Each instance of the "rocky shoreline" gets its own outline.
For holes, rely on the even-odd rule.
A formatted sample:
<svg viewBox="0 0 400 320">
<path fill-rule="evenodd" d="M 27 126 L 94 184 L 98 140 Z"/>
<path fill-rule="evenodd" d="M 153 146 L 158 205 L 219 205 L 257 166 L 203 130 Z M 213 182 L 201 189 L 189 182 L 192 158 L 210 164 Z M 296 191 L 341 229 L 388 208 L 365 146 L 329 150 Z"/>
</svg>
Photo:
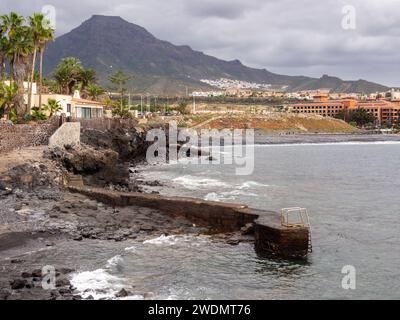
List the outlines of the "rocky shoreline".
<svg viewBox="0 0 400 320">
<path fill-rule="evenodd" d="M 203 227 L 198 227 L 183 217 L 172 217 L 158 210 L 134 206 L 124 207 L 112 207 L 78 194 L 69 193 L 65 186 L 71 176 L 81 176 L 85 185 L 107 188 L 113 190 L 143 192 L 143 184 L 160 185 L 158 181 L 147 182 L 133 179 L 129 175 L 136 163 L 142 163 L 146 148 L 145 131 L 119 129 L 110 131 L 85 130 L 82 134 L 82 144 L 78 146 L 67 146 L 63 149 L 49 149 L 44 147 L 35 151 L 31 160 L 28 153 L 23 162 L 17 165 L 20 154 L 8 156 L 8 167 L 3 163 L 0 172 L 0 259 L 0 299 L 60 299 L 83 299 L 70 282 L 71 275 L 81 267 L 76 262 L 58 261 L 55 266 L 57 274 L 56 289 L 43 291 L 41 281 L 41 267 L 51 264 L 53 252 L 77 243 L 84 247 L 96 241 L 117 243 L 134 241 L 141 242 L 164 235 L 207 234 L 211 231 Z M 247 235 L 235 234 L 216 235 L 216 240 L 235 245 L 242 241 L 248 241 Z M 129 291 L 124 289 L 115 296 L 116 298 L 128 295 Z"/>
</svg>

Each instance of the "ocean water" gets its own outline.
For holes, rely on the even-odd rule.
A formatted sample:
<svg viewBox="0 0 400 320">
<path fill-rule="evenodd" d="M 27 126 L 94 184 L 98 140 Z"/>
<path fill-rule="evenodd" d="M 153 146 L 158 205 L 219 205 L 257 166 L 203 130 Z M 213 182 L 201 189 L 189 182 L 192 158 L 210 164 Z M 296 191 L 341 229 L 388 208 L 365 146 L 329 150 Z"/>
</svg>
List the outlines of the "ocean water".
<svg viewBox="0 0 400 320">
<path fill-rule="evenodd" d="M 244 243 L 234 246 L 223 244 L 205 236 L 164 236 L 141 243 L 133 243 L 110 251 L 109 259 L 98 263 L 96 268 L 76 274 L 73 279 L 74 286 L 98 298 L 111 295 L 123 287 L 132 291 L 132 299 L 152 298 L 169 299 L 400 299 L 400 142 L 354 143 L 319 144 L 263 145 L 255 146 L 254 171 L 250 176 L 235 176 L 235 167 L 228 165 L 206 165 L 176 164 L 143 168 L 143 179 L 157 179 L 166 185 L 161 188 L 150 188 L 166 194 L 198 197 L 209 200 L 246 203 L 251 207 L 276 210 L 286 207 L 304 207 L 308 209 L 312 226 L 313 252 L 306 261 L 301 262 L 261 259 L 255 254 L 252 244 Z M 356 290 L 346 290 L 342 288 L 342 268 L 348 264 L 356 268 Z M 96 289 L 104 290 L 101 294 L 96 293 Z"/>
</svg>

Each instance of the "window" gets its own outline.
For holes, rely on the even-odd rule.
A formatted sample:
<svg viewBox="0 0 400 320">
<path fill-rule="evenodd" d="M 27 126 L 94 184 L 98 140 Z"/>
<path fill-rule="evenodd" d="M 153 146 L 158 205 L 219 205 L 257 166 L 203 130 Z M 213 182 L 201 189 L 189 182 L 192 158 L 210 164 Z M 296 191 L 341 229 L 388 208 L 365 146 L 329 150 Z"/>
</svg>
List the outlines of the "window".
<svg viewBox="0 0 400 320">
<path fill-rule="evenodd" d="M 77 118 L 90 119 L 92 116 L 91 112 L 91 108 L 81 107 L 76 107 L 76 116 Z"/>
<path fill-rule="evenodd" d="M 102 118 L 102 109 L 98 108 L 94 109 L 92 109 L 92 117 L 95 118 Z"/>
<path fill-rule="evenodd" d="M 67 104 L 67 112 L 70 113 L 71 113 L 71 104 Z"/>
</svg>

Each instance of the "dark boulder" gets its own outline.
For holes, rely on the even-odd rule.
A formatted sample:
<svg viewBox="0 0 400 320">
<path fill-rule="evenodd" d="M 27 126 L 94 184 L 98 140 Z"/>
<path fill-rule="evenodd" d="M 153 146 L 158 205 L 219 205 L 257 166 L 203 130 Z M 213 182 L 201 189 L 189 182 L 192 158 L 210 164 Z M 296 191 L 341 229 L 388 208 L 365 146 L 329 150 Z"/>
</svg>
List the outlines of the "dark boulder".
<svg viewBox="0 0 400 320">
<path fill-rule="evenodd" d="M 16 290 L 25 288 L 25 287 L 28 283 L 28 281 L 24 279 L 16 279 L 12 281 L 11 280 L 10 286 L 11 284 L 11 289 Z"/>
<path fill-rule="evenodd" d="M 118 298 L 121 298 L 126 297 L 130 295 L 130 292 L 125 289 L 121 289 L 115 296 Z"/>
</svg>

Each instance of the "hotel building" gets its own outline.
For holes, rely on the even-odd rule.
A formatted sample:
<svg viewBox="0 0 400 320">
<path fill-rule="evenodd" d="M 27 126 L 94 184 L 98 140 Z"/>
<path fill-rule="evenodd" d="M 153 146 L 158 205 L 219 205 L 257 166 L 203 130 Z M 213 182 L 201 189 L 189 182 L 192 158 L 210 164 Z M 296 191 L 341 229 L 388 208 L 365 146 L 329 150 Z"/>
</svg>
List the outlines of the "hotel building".
<svg viewBox="0 0 400 320">
<path fill-rule="evenodd" d="M 327 96 L 315 96 L 313 101 L 304 103 L 290 105 L 288 109 L 293 112 L 309 114 L 317 114 L 326 117 L 335 117 L 343 110 L 353 110 L 359 108 L 361 108 L 374 115 L 377 126 L 385 123 L 388 124 L 398 124 L 400 119 L 400 103 L 396 103 L 384 100 L 368 101 L 359 101 L 354 99 L 332 100 L 328 100 Z"/>
</svg>

